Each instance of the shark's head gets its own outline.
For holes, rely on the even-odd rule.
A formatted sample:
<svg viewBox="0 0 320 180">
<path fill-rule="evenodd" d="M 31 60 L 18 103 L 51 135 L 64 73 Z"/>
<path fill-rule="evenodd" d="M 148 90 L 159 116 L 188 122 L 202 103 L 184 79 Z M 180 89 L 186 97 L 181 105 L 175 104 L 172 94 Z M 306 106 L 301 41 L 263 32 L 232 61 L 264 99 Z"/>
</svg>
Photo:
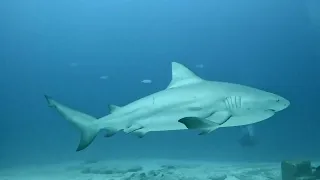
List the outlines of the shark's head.
<svg viewBox="0 0 320 180">
<path fill-rule="evenodd" d="M 243 99 L 243 107 L 247 108 L 249 110 L 263 110 L 276 113 L 287 108 L 290 104 L 289 100 L 286 99 L 278 95 L 271 93 L 259 90 L 259 92 L 255 93 L 247 93 L 243 96 L 242 101 Z"/>
<path fill-rule="evenodd" d="M 261 112 L 265 111 L 271 114 L 281 111 L 287 108 L 290 104 L 289 100 L 285 99 L 285 98 L 273 93 L 243 85 L 221 82 L 211 82 L 214 86 L 215 90 L 220 88 L 220 92 L 221 92 L 225 95 L 222 108 L 228 109 L 234 112 L 234 114 L 241 115 L 247 115 L 247 112 L 251 114 L 255 111 L 256 112 Z"/>
<path fill-rule="evenodd" d="M 286 99 L 278 95 L 271 93 L 264 92 L 264 96 L 263 96 L 256 100 L 257 105 L 263 106 L 262 107 L 262 108 L 271 110 L 277 112 L 278 112 L 287 108 L 290 104 L 289 100 Z"/>
<path fill-rule="evenodd" d="M 226 122 L 221 126 L 224 127 L 235 126 L 246 125 L 256 123 L 267 119 L 273 116 L 278 112 L 286 108 L 290 105 L 290 102 L 286 99 L 280 96 L 270 93 L 263 91 L 257 90 L 259 91 L 238 91 L 233 93 L 232 92 L 233 96 L 227 98 L 224 102 L 224 107 L 228 109 L 232 113 L 232 117 Z"/>
</svg>

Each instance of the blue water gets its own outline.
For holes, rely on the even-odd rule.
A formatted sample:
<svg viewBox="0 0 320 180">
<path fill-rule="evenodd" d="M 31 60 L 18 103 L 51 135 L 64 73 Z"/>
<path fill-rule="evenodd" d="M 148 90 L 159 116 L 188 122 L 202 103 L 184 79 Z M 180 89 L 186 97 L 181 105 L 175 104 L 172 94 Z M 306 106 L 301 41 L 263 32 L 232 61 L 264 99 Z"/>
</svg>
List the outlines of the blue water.
<svg viewBox="0 0 320 180">
<path fill-rule="evenodd" d="M 71 159 L 142 158 L 188 158 L 227 161 L 279 161 L 285 159 L 306 159 L 315 160 L 320 158 L 319 86 L 320 50 L 320 23 L 315 18 L 319 18 L 320 4 L 315 1 L 287 0 L 238 1 L 232 0 L 207 1 L 201 0 L 156 0 L 145 1 L 139 0 L 94 0 L 58 0 L 52 1 L 30 0 L 2 0 L 0 4 L 0 143 L 0 161 L 3 166 L 29 163 L 66 161 Z M 291 106 L 268 120 L 254 125 L 254 132 L 259 141 L 258 146 L 247 148 L 241 147 L 238 142 L 243 129 L 237 127 L 220 129 L 206 136 L 199 136 L 193 131 L 151 132 L 141 139 L 121 132 L 111 138 L 104 138 L 101 133 L 89 148 L 80 152 L 75 152 L 79 139 L 79 133 L 73 126 L 48 107 L 43 95 L 47 94 L 70 106 L 97 117 L 108 114 L 108 104 L 124 105 L 137 99 L 163 89 L 170 83 L 172 61 L 180 62 L 205 79 L 243 84 L 266 90 L 283 96 L 291 101 Z M 141 84 L 142 79 L 152 79 L 152 84 Z M 101 80 L 99 76 L 108 76 L 108 80 Z M 197 64 L 203 64 L 204 68 L 196 68 Z"/>
</svg>

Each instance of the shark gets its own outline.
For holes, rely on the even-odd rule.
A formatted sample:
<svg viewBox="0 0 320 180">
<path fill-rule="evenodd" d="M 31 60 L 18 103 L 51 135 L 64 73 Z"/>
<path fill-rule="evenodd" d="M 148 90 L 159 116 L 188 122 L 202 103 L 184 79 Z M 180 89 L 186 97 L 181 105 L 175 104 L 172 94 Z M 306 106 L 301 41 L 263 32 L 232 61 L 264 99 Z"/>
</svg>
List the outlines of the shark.
<svg viewBox="0 0 320 180">
<path fill-rule="evenodd" d="M 164 131 L 194 129 L 198 130 L 200 135 L 207 134 L 219 128 L 224 127 L 241 126 L 256 123 L 267 119 L 273 116 L 278 112 L 287 108 L 290 104 L 289 100 L 276 94 L 255 88 L 239 84 L 206 80 L 198 76 L 188 68 L 181 64 L 173 61 L 171 64 L 172 79 L 168 86 L 164 89 L 134 101 L 124 106 L 109 105 L 110 112 L 108 115 L 98 118 L 75 109 L 61 103 L 52 98 L 51 96 L 45 95 L 48 105 L 58 111 L 65 119 L 73 124 L 81 133 L 80 141 L 76 151 L 80 151 L 86 149 L 92 142 L 101 130 L 107 130 L 106 137 L 110 137 L 122 130 L 123 132 L 133 134 L 141 138 L 145 136 L 148 132 L 157 131 Z"/>
</svg>

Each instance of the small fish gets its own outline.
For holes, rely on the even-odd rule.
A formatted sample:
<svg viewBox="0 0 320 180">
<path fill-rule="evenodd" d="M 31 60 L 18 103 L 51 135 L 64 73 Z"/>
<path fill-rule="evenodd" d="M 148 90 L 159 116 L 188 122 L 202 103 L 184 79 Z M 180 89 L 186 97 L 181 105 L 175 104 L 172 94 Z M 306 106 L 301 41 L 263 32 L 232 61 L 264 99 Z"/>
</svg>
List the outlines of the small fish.
<svg viewBox="0 0 320 180">
<path fill-rule="evenodd" d="M 108 79 L 108 76 L 100 76 L 101 81 L 102 80 L 104 80 Z"/>
<path fill-rule="evenodd" d="M 149 84 L 153 82 L 151 81 L 153 80 L 145 79 L 140 82 L 142 83 Z"/>
<path fill-rule="evenodd" d="M 199 68 L 204 68 L 204 65 L 202 64 L 197 64 L 196 67 Z"/>
<path fill-rule="evenodd" d="M 74 67 L 78 66 L 78 63 L 74 62 L 72 63 L 70 63 L 69 66 Z"/>
</svg>

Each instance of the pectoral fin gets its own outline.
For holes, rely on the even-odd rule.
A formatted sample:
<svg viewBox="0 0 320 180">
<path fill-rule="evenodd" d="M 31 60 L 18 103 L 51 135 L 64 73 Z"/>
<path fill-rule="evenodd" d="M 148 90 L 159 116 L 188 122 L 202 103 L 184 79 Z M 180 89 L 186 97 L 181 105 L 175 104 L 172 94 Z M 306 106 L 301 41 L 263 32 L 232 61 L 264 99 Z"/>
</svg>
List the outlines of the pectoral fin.
<svg viewBox="0 0 320 180">
<path fill-rule="evenodd" d="M 198 129 L 207 128 L 215 126 L 218 126 L 219 124 L 205 119 L 201 119 L 196 117 L 186 117 L 181 119 L 177 122 L 179 122 L 183 124 L 189 129 Z"/>
<path fill-rule="evenodd" d="M 206 119 L 202 119 L 195 117 L 185 117 L 187 118 L 183 118 L 178 121 L 179 122 L 183 124 L 189 129 L 197 129 L 201 131 L 199 134 L 200 135 L 208 134 L 209 133 L 219 128 L 219 124 Z"/>
<path fill-rule="evenodd" d="M 224 124 L 226 122 L 232 117 L 231 114 L 226 111 L 222 111 L 215 113 L 208 117 L 209 118 L 203 119 L 195 117 L 187 117 L 183 118 L 178 121 L 179 122 L 183 124 L 189 129 L 197 129 L 201 131 L 199 135 L 202 135 L 207 134 L 215 130 L 220 127 L 220 125 Z"/>
</svg>

